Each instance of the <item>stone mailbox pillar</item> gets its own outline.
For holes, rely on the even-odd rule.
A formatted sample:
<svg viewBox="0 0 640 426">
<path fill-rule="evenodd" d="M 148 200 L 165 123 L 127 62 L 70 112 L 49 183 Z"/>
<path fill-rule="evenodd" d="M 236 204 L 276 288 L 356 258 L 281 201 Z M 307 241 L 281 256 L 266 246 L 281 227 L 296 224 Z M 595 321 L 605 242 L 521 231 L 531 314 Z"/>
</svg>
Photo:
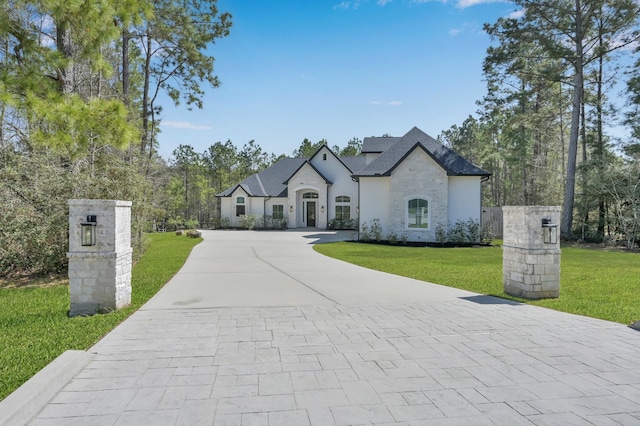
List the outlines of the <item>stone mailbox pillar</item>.
<svg viewBox="0 0 640 426">
<path fill-rule="evenodd" d="M 69 201 L 69 251 L 67 255 L 69 262 L 68 271 L 70 291 L 70 316 L 89 315 L 111 311 L 127 306 L 131 301 L 131 275 L 132 259 L 131 236 L 131 201 L 78 199 Z M 94 238 L 90 238 L 91 231 L 95 232 Z"/>
<path fill-rule="evenodd" d="M 552 298 L 559 298 L 560 282 L 560 257 L 561 253 L 559 235 L 560 207 L 554 206 L 504 206 L 503 211 L 503 283 L 505 293 L 515 296 L 531 299 Z"/>
</svg>

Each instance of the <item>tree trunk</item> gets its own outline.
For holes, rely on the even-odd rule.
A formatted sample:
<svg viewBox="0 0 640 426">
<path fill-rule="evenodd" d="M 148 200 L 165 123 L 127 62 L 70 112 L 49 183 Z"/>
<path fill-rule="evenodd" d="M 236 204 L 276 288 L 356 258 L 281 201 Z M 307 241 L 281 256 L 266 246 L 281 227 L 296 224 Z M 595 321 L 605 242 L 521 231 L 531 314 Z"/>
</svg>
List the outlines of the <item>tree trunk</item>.
<svg viewBox="0 0 640 426">
<path fill-rule="evenodd" d="M 576 56 L 573 64 L 575 73 L 573 82 L 574 86 L 572 109 L 572 116 L 569 145 L 567 163 L 567 171 L 561 223 L 561 237 L 567 239 L 572 239 L 573 214 L 575 194 L 575 182 L 578 139 L 579 135 L 580 115 L 583 98 L 583 52 L 582 17 L 581 4 L 580 0 L 575 0 L 575 49 Z"/>
<path fill-rule="evenodd" d="M 604 62 L 604 55 L 600 55 L 598 59 L 597 94 L 596 102 L 597 120 L 597 137 L 595 151 L 595 155 L 597 163 L 596 166 L 600 176 L 604 176 L 604 146 L 603 123 L 603 96 Z M 598 217 L 597 236 L 599 240 L 604 240 L 605 220 L 605 201 L 603 192 L 598 190 Z M 603 36 L 602 19 L 600 19 L 599 34 L 598 40 L 600 48 L 603 49 L 604 45 Z M 602 14 L 602 8 L 600 8 L 600 14 Z"/>
<path fill-rule="evenodd" d="M 74 87 L 74 69 L 72 57 L 73 53 L 73 41 L 70 27 L 66 21 L 56 22 L 56 47 L 65 59 L 66 62 L 58 69 L 58 81 L 59 91 L 64 94 L 68 94 L 73 93 Z"/>
<path fill-rule="evenodd" d="M 149 133 L 149 89 L 151 74 L 152 41 L 150 24 L 148 23 L 146 33 L 146 50 L 145 55 L 144 78 L 143 96 L 142 105 L 142 138 L 140 150 L 140 153 L 143 157 L 146 149 L 146 144 L 150 142 Z"/>
<path fill-rule="evenodd" d="M 122 81 L 123 101 L 127 108 L 130 106 L 130 86 L 129 53 L 129 43 L 130 37 L 129 32 L 127 28 L 123 28 L 122 35 Z"/>
</svg>

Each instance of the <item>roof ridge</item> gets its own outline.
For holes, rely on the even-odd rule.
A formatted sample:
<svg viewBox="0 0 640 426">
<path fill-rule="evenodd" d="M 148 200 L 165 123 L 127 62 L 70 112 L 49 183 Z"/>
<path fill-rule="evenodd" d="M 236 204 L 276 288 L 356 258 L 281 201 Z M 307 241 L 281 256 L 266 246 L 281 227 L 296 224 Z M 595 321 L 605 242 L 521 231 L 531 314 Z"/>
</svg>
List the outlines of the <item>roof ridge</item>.
<svg viewBox="0 0 640 426">
<path fill-rule="evenodd" d="M 255 176 L 263 195 L 266 196 L 267 194 L 267 193 L 264 187 L 259 173 L 256 173 Z"/>
</svg>

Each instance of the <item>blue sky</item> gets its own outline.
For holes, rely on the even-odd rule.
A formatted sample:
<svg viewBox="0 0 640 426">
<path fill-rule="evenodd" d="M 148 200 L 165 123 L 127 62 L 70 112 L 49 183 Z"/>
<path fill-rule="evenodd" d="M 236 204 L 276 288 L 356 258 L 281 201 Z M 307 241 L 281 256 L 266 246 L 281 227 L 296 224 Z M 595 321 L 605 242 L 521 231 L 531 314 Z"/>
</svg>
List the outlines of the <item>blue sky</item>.
<svg viewBox="0 0 640 426">
<path fill-rule="evenodd" d="M 314 142 L 324 138 L 332 145 L 344 146 L 352 137 L 380 136 L 386 133 L 400 137 L 415 125 L 434 137 L 477 111 L 476 101 L 485 95 L 485 85 L 482 79 L 482 63 L 490 40 L 482 30 L 483 24 L 516 11 L 512 3 L 482 0 L 431 1 L 416 0 L 218 0 L 219 9 L 233 14 L 233 25 L 230 36 L 218 41 L 209 51 L 216 58 L 215 72 L 221 82 L 220 88 L 207 90 L 203 109 L 190 111 L 184 106 L 174 108 L 168 101 L 164 102 L 159 153 L 167 159 L 179 144 L 189 144 L 202 153 L 215 142 L 230 140 L 238 147 L 253 139 L 268 153 L 291 155 L 305 137 Z"/>
</svg>

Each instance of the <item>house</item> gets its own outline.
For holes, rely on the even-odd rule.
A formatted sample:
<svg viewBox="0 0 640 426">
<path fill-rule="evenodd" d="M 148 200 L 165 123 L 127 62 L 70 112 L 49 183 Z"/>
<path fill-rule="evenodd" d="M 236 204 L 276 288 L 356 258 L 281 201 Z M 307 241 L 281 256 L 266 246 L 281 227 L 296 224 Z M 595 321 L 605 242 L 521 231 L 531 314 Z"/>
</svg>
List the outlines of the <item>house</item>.
<svg viewBox="0 0 640 426">
<path fill-rule="evenodd" d="M 364 222 L 370 225 L 375 221 L 381 226 L 383 239 L 391 233 L 406 236 L 408 241 L 432 242 L 436 240 L 436 227 L 470 219 L 479 222 L 481 217 L 481 184 L 490 174 L 474 165 L 419 129 L 415 127 L 402 137 L 368 137 L 364 139 L 361 156 L 339 157 L 325 144 L 311 158 L 286 158 L 217 195 L 221 201 L 221 215 L 230 219 L 232 226 L 240 226 L 243 215 L 251 214 L 286 220 L 287 228 L 311 228 L 326 229 L 332 220 L 359 219 L 360 227 Z"/>
</svg>

